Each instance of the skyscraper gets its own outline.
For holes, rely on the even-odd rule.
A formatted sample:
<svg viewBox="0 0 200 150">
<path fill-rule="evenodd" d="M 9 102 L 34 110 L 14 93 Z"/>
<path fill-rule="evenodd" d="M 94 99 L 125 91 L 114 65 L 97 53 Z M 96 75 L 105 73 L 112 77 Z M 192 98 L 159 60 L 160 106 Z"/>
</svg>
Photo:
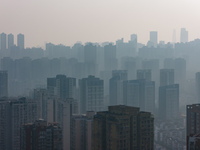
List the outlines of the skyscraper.
<svg viewBox="0 0 200 150">
<path fill-rule="evenodd" d="M 179 84 L 170 84 L 172 85 L 160 86 L 159 89 L 159 115 L 160 119 L 165 120 L 170 120 L 178 118 L 179 114 Z"/>
<path fill-rule="evenodd" d="M 73 115 L 71 119 L 71 150 L 93 150 L 93 118 L 95 114 L 96 113 L 92 111 L 88 111 L 88 113 L 87 111 L 85 116 L 85 114 L 81 115 Z"/>
<path fill-rule="evenodd" d="M 4 135 L 3 136 L 3 138 L 1 137 L 0 141 L 0 146 L 4 146 L 3 147 L 0 147 L 0 149 L 3 149 L 5 148 L 4 147 L 9 150 L 11 149 L 14 150 L 20 150 L 20 128 L 22 124 L 30 123 L 34 122 L 37 118 L 37 106 L 36 102 L 25 98 L 22 98 L 18 99 L 1 99 L 0 102 L 0 112 L 1 110 L 0 116 L 1 120 L 0 127 L 0 136 Z M 3 143 L 1 143 L 1 142 L 5 142 Z"/>
<path fill-rule="evenodd" d="M 91 43 L 90 43 L 84 46 L 84 59 L 86 70 L 86 74 L 89 75 L 96 75 L 97 71 L 97 47 Z"/>
<path fill-rule="evenodd" d="M 55 96 L 62 99 L 70 98 L 74 98 L 75 100 L 76 96 L 75 98 L 76 84 L 76 79 L 74 78 L 67 77 L 64 75 L 57 75 L 56 78 L 47 78 L 47 86 L 48 92 L 50 96 Z"/>
<path fill-rule="evenodd" d="M 10 51 L 11 47 L 15 46 L 14 45 L 14 35 L 13 34 L 9 34 L 8 37 L 8 48 Z"/>
<path fill-rule="evenodd" d="M 86 111 L 95 111 L 95 112 L 99 111 L 103 111 L 104 109 L 104 81 L 100 79 L 95 77 L 96 76 L 88 76 L 88 78 L 84 78 L 79 80 L 80 104 L 80 109 L 81 113 L 86 113 Z"/>
<path fill-rule="evenodd" d="M 134 80 L 124 81 L 123 84 L 123 98 L 124 104 L 128 106 L 139 107 L 142 111 L 146 111 L 150 112 L 154 114 L 155 110 L 155 82 L 153 81 L 146 81 L 143 79 L 137 79 L 139 80 Z"/>
<path fill-rule="evenodd" d="M 151 114 L 152 113 L 146 112 L 140 112 L 139 109 L 140 108 L 121 105 L 117 105 L 119 106 L 109 106 L 109 110 L 104 112 L 97 112 L 97 113 L 94 117 L 94 150 L 103 150 L 107 149 L 112 150 L 132 149 L 145 150 L 153 150 L 154 146 L 154 119 Z"/>
<path fill-rule="evenodd" d="M 22 34 L 18 34 L 17 37 L 17 45 L 20 49 L 24 49 L 24 43 L 25 45 L 24 40 L 24 35 Z"/>
<path fill-rule="evenodd" d="M 146 69 L 142 70 L 137 70 L 137 79 L 145 79 L 147 81 L 151 81 L 151 70 L 149 69 Z"/>
<path fill-rule="evenodd" d="M 37 120 L 33 123 L 30 123 L 22 125 L 21 129 L 20 140 L 20 150 L 36 149 L 40 149 L 45 150 L 45 149 L 52 150 L 63 150 L 62 143 L 62 130 L 58 123 L 47 123 L 46 121 L 42 120 Z"/>
<path fill-rule="evenodd" d="M 111 44 L 104 46 L 104 70 L 109 71 L 111 71 L 117 69 L 117 65 L 116 52 L 116 46 L 115 46 Z"/>
<path fill-rule="evenodd" d="M 180 38 L 180 42 L 183 43 L 188 42 L 188 32 L 185 28 L 181 28 Z"/>
<path fill-rule="evenodd" d="M 151 31 L 150 34 L 150 43 L 151 41 L 154 45 L 154 47 L 157 47 L 158 40 L 157 35 L 157 31 Z"/>
<path fill-rule="evenodd" d="M 132 34 L 131 37 L 131 41 L 137 43 L 137 34 Z"/>
<path fill-rule="evenodd" d="M 200 134 L 199 136 L 200 130 L 200 104 L 191 104 L 193 105 L 188 105 L 186 106 L 187 120 L 186 125 L 187 131 L 186 129 L 187 141 L 187 150 L 198 150 L 200 147 L 200 139 L 199 141 Z"/>
<path fill-rule="evenodd" d="M 160 86 L 163 86 L 170 85 L 174 84 L 174 69 L 160 69 Z"/>
<path fill-rule="evenodd" d="M 199 102 L 200 104 L 200 72 L 197 72 L 196 75 L 195 80 L 196 88 L 196 92 L 197 102 Z"/>
<path fill-rule="evenodd" d="M 6 50 L 7 48 L 7 35 L 5 33 L 1 33 L 1 45 L 0 43 L 1 47 L 1 50 Z"/>
<path fill-rule="evenodd" d="M 54 110 L 56 114 L 56 122 L 58 122 L 59 123 L 61 128 L 62 128 L 63 136 L 63 150 L 67 150 L 70 149 L 70 143 L 71 145 L 70 136 L 70 128 L 72 112 L 72 103 L 73 99 L 67 99 L 65 100 L 57 100 L 56 104 L 57 106 L 55 110 Z"/>
<path fill-rule="evenodd" d="M 113 71 L 112 72 L 112 77 L 109 81 L 109 97 L 110 95 L 109 99 L 110 105 L 116 105 L 125 103 L 123 101 L 123 81 L 127 80 L 127 71 L 125 70 L 115 70 Z"/>
<path fill-rule="evenodd" d="M 7 71 L 0 71 L 0 97 L 8 97 L 8 75 Z"/>
</svg>

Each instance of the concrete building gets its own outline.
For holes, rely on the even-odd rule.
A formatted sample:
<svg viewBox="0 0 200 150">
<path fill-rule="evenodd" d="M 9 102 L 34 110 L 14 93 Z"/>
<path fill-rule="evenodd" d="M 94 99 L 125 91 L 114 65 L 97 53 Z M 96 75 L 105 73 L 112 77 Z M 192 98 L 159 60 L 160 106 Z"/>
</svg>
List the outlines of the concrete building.
<svg viewBox="0 0 200 150">
<path fill-rule="evenodd" d="M 196 97 L 198 102 L 200 103 L 200 72 L 197 72 L 196 75 L 195 79 L 196 93 Z"/>
<path fill-rule="evenodd" d="M 22 50 L 25 48 L 24 44 L 25 45 L 24 39 L 24 35 L 22 34 L 18 34 L 17 37 L 17 46 Z"/>
<path fill-rule="evenodd" d="M 53 110 L 57 112 L 55 112 L 56 122 L 58 122 L 59 123 L 63 133 L 63 150 L 70 150 L 70 146 L 71 142 L 70 137 L 70 128 L 72 112 L 72 99 L 69 99 L 65 100 L 57 100 L 56 105 L 58 106 L 54 106 L 57 108 Z"/>
<path fill-rule="evenodd" d="M 137 79 L 145 79 L 147 81 L 151 81 L 151 70 L 149 69 L 145 69 L 141 70 L 137 70 Z"/>
<path fill-rule="evenodd" d="M 0 97 L 8 97 L 8 75 L 7 71 L 0 71 Z"/>
<path fill-rule="evenodd" d="M 174 69 L 160 69 L 160 86 L 165 86 L 174 84 Z"/>
<path fill-rule="evenodd" d="M 3 135 L 4 139 L 3 137 L 0 141 L 5 143 L 0 143 L 0 146 L 4 146 L 2 147 L 0 147 L 0 149 L 11 150 L 20 150 L 20 128 L 22 124 L 30 123 L 34 122 L 37 118 L 37 105 L 35 101 L 29 100 L 25 98 L 22 98 L 18 99 L 5 99 L 0 101 L 0 108 L 1 114 L 2 116 L 1 117 L 0 132 L 1 132 L 0 135 Z"/>
<path fill-rule="evenodd" d="M 139 79 L 141 80 L 132 80 L 124 81 L 123 84 L 123 98 L 124 104 L 128 106 L 139 107 L 143 111 L 147 111 L 152 113 L 153 115 L 155 112 L 155 82 L 153 81 L 146 81 L 143 79 Z"/>
<path fill-rule="evenodd" d="M 12 50 L 11 49 L 14 45 L 14 35 L 13 34 L 9 34 L 8 37 L 8 50 Z"/>
<path fill-rule="evenodd" d="M 58 123 L 47 123 L 46 121 L 42 120 L 37 120 L 33 123 L 29 123 L 24 125 L 23 124 L 21 128 L 20 141 L 20 150 L 31 150 L 29 149 L 36 150 L 59 150 L 63 150 L 62 145 L 62 130 L 59 125 Z"/>
<path fill-rule="evenodd" d="M 47 112 L 48 104 L 47 106 L 48 102 L 48 93 L 47 89 L 34 89 L 34 96 L 33 94 L 34 99 L 37 103 L 37 113 L 38 117 L 36 117 L 42 119 L 47 120 Z"/>
<path fill-rule="evenodd" d="M 187 150 L 196 150 L 200 148 L 200 141 L 199 139 L 200 135 L 199 137 L 200 129 L 200 104 L 191 104 L 193 105 L 188 105 L 186 106 L 187 120 L 186 125 L 187 131 L 186 129 L 187 141 Z"/>
<path fill-rule="evenodd" d="M 5 33 L 1 33 L 0 38 L 1 43 L 0 41 L 1 45 L 0 43 L 1 46 L 1 50 L 6 50 L 7 48 L 7 35 Z"/>
<path fill-rule="evenodd" d="M 152 113 L 145 112 L 141 112 L 140 113 L 139 108 L 121 105 L 117 106 L 109 106 L 109 110 L 104 112 L 98 112 L 94 117 L 94 150 L 103 150 L 107 149 L 114 150 L 130 149 L 147 150 L 153 150 L 154 148 L 154 119 L 151 114 Z"/>
<path fill-rule="evenodd" d="M 51 97 L 56 97 L 64 100 L 64 99 L 68 98 L 72 98 L 76 99 L 76 79 L 74 78 L 67 77 L 64 75 L 57 75 L 56 78 L 47 78 L 47 86 L 48 92 Z"/>
<path fill-rule="evenodd" d="M 116 70 L 112 71 L 112 77 L 109 81 L 109 101 L 110 105 L 116 105 L 125 103 L 123 101 L 123 81 L 127 80 L 127 71 L 125 70 Z"/>
<path fill-rule="evenodd" d="M 80 106 L 80 113 L 86 113 L 86 111 L 95 111 L 95 112 L 99 111 L 103 111 L 104 109 L 104 81 L 100 79 L 95 77 L 96 76 L 88 76 L 88 78 L 84 78 L 79 80 L 79 84 Z"/>
<path fill-rule="evenodd" d="M 116 70 L 118 66 L 116 56 L 116 46 L 111 44 L 104 46 L 104 69 L 105 71 L 109 71 Z"/>
<path fill-rule="evenodd" d="M 92 111 L 90 112 L 86 112 L 86 115 L 72 115 L 71 122 L 71 150 L 93 150 L 93 118 L 95 114 L 96 113 Z"/>
<path fill-rule="evenodd" d="M 157 35 L 157 31 L 151 31 L 150 34 L 150 42 L 154 44 L 152 45 L 155 47 L 157 47 L 158 39 Z"/>
<path fill-rule="evenodd" d="M 172 85 L 168 85 L 159 87 L 159 116 L 161 120 L 170 120 L 175 119 L 179 117 L 179 84 L 170 84 Z"/>
<path fill-rule="evenodd" d="M 185 28 L 181 28 L 180 38 L 180 42 L 183 43 L 188 42 L 188 32 Z"/>
</svg>

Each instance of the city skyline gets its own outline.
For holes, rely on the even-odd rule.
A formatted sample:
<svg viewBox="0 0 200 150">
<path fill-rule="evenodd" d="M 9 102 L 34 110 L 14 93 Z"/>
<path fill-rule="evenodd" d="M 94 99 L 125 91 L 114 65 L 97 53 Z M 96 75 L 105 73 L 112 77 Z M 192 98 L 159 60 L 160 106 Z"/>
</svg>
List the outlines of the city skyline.
<svg viewBox="0 0 200 150">
<path fill-rule="evenodd" d="M 72 45 L 78 41 L 82 41 L 84 43 L 89 41 L 94 42 L 99 42 L 99 43 L 107 41 L 113 42 L 120 38 L 124 37 L 125 41 L 129 41 L 130 34 L 134 33 L 138 35 L 138 42 L 146 44 L 149 39 L 149 31 L 158 31 L 158 41 L 172 42 L 173 29 L 176 29 L 176 40 L 179 41 L 180 33 L 180 28 L 186 28 L 189 32 L 189 41 L 200 37 L 200 31 L 198 31 L 200 23 L 197 18 L 200 11 L 198 8 L 199 1 L 195 0 L 188 0 L 182 1 L 178 0 L 174 1 L 170 0 L 166 1 L 166 0 L 161 1 L 155 0 L 149 1 L 145 0 L 139 1 L 132 1 L 128 0 L 122 1 L 119 0 L 115 1 L 111 0 L 108 2 L 104 0 L 96 2 L 91 0 L 83 1 L 78 0 L 74 1 L 65 1 L 61 0 L 57 1 L 49 0 L 51 1 L 34 1 L 32 0 L 28 1 L 22 0 L 19 2 L 12 0 L 2 0 L 0 8 L 0 14 L 1 26 L 0 33 L 4 32 L 8 34 L 12 33 L 15 35 L 21 33 L 25 35 L 27 40 L 25 47 L 44 47 L 45 43 L 50 42 L 56 44 Z"/>
</svg>

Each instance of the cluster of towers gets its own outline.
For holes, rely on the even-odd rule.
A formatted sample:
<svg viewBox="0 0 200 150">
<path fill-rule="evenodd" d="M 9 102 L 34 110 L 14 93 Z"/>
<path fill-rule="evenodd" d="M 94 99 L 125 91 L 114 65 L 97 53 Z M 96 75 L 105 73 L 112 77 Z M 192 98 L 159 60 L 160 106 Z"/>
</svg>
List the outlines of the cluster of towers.
<svg viewBox="0 0 200 150">
<path fill-rule="evenodd" d="M 12 34 L 8 34 L 8 35 L 4 33 L 1 33 L 0 36 L 0 46 L 1 50 L 8 50 L 6 49 L 10 50 L 15 46 L 14 41 L 14 35 Z M 24 49 L 24 35 L 22 34 L 18 34 L 17 37 L 17 45 L 19 48 L 20 49 Z"/>
</svg>

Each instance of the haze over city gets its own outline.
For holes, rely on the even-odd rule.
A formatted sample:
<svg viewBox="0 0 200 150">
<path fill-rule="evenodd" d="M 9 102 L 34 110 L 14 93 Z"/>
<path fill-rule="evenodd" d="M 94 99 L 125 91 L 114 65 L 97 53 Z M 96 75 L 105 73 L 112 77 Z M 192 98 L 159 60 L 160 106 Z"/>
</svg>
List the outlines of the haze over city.
<svg viewBox="0 0 200 150">
<path fill-rule="evenodd" d="M 87 42 L 97 42 L 101 43 L 106 41 L 113 42 L 123 37 L 127 42 L 130 34 L 134 33 L 138 35 L 138 42 L 146 44 L 149 38 L 149 31 L 158 31 L 158 41 L 163 40 L 167 42 L 171 42 L 174 28 L 176 31 L 177 42 L 179 42 L 180 30 L 181 27 L 185 27 L 190 32 L 189 37 L 189 41 L 193 40 L 200 37 L 200 33 L 199 29 L 200 23 L 199 15 L 200 11 L 199 7 L 200 1 L 196 0 L 41 0 L 18 0 L 20 1 L 12 0 L 0 0 L 0 18 L 1 22 L 0 27 L 0 33 L 4 32 L 8 34 L 12 33 L 15 35 L 21 33 L 26 35 L 26 43 L 25 47 L 44 47 L 46 42 L 50 42 L 56 44 L 72 45 L 78 41 Z"/>
<path fill-rule="evenodd" d="M 0 150 L 137 150 L 200 150 L 200 38 L 200 21 L 199 17 L 200 11 L 200 1 L 194 0 L 90 0 L 0 0 Z"/>
</svg>

